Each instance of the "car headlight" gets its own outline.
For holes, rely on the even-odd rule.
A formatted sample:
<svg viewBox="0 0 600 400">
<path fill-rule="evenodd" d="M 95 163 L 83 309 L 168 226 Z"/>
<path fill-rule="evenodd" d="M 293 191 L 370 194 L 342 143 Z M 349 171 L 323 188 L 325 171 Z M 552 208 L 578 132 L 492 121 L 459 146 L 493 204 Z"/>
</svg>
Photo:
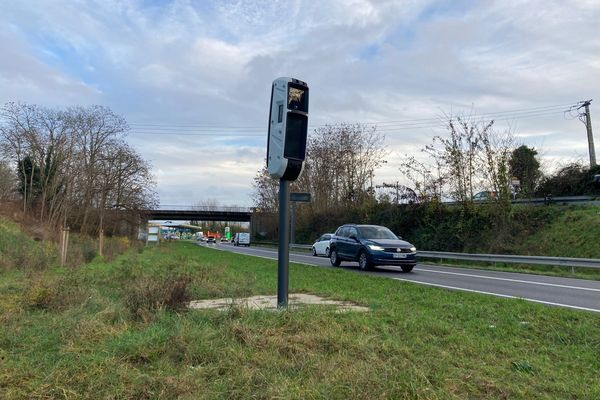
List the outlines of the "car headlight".
<svg viewBox="0 0 600 400">
<path fill-rule="evenodd" d="M 380 251 L 384 251 L 384 247 L 377 245 L 368 245 L 368 246 L 371 250 Z"/>
<path fill-rule="evenodd" d="M 411 246 L 413 247 L 410 247 L 410 251 L 412 252 L 416 252 L 416 250 L 417 250 L 415 246 Z"/>
</svg>

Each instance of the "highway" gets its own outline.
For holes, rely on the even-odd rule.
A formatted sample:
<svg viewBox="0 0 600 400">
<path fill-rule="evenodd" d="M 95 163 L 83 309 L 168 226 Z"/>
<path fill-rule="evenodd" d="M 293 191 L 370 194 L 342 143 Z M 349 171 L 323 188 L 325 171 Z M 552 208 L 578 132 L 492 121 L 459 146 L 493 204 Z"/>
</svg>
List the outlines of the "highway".
<svg viewBox="0 0 600 400">
<path fill-rule="evenodd" d="M 342 262 L 341 268 L 358 273 L 366 273 L 372 275 L 452 290 L 457 290 L 473 292 L 507 298 L 517 298 L 553 306 L 557 306 L 600 313 L 600 281 L 596 281 L 537 275 L 462 268 L 423 264 L 418 264 L 411 273 L 403 273 L 399 267 L 380 267 L 374 271 L 366 272 L 360 271 L 356 262 Z M 258 247 L 236 247 L 229 243 L 221 243 L 209 246 L 217 249 L 270 259 L 277 260 L 277 250 Z M 290 262 L 298 263 L 328 268 L 335 268 L 330 265 L 328 258 L 313 256 L 307 253 L 290 252 Z"/>
</svg>

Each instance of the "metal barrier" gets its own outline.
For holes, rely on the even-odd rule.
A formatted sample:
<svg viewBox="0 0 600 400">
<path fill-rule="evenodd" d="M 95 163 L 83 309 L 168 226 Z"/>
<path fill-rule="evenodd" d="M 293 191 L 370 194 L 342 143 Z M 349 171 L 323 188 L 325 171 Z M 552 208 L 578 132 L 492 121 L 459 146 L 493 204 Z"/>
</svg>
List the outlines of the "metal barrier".
<svg viewBox="0 0 600 400">
<path fill-rule="evenodd" d="M 587 205 L 600 205 L 600 196 L 564 196 L 554 197 L 550 195 L 550 196 L 539 198 L 522 198 L 510 200 L 513 205 L 521 204 L 534 205 L 548 205 L 552 204 L 557 205 L 568 205 L 572 204 Z M 496 200 L 475 200 L 474 204 L 493 204 Z M 463 203 L 456 201 L 443 202 L 444 205 L 451 206 L 457 206 Z"/>
<path fill-rule="evenodd" d="M 300 244 L 290 244 L 290 248 L 310 249 L 312 248 L 312 245 Z"/>
<path fill-rule="evenodd" d="M 473 254 L 445 252 L 423 251 L 417 251 L 417 257 L 426 258 L 446 259 L 493 262 L 523 264 L 550 265 L 575 268 L 573 267 L 600 268 L 600 259 L 575 258 L 561 257 L 535 256 L 508 255 L 488 254 Z"/>
<path fill-rule="evenodd" d="M 539 265 L 549 265 L 576 268 L 574 267 L 596 268 L 600 268 L 600 259 L 577 258 L 561 257 L 537 256 L 508 255 L 490 254 L 474 254 L 446 252 L 424 251 L 417 251 L 417 257 L 424 258 L 430 258 L 454 260 L 480 261 L 494 263 L 532 264 Z M 290 244 L 290 248 L 311 249 L 312 245 L 300 244 Z"/>
</svg>

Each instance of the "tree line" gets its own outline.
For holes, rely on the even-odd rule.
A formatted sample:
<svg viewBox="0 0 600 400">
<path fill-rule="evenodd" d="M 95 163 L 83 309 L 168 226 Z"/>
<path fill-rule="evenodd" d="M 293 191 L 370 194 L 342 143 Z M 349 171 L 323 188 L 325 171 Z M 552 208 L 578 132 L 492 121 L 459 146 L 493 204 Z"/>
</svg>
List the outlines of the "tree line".
<svg viewBox="0 0 600 400">
<path fill-rule="evenodd" d="M 431 143 L 422 148 L 419 155 L 406 155 L 401 158 L 396 185 L 373 186 L 373 178 L 376 170 L 386 162 L 385 137 L 373 126 L 344 124 L 330 125 L 314 130 L 308 140 L 304 169 L 298 180 L 291 183 L 291 191 L 310 192 L 312 196 L 311 203 L 299 205 L 297 212 L 299 228 L 313 230 L 299 234 L 313 240 L 316 235 L 335 228 L 345 214 L 366 223 L 370 222 L 366 216 L 386 205 L 443 203 L 452 200 L 459 203 L 467 213 L 472 209 L 478 192 L 482 192 L 493 205 L 500 222 L 507 219 L 510 211 L 510 200 L 514 198 L 590 194 L 600 194 L 600 188 L 593 180 L 595 175 L 600 174 L 600 166 L 590 169 L 578 164 L 570 164 L 552 174 L 545 175 L 541 169 L 537 150 L 524 145 L 518 145 L 512 132 L 496 130 L 494 121 L 474 121 L 466 117 L 445 117 L 446 134 L 435 136 Z M 273 212 L 278 208 L 278 181 L 269 177 L 265 166 L 254 177 L 253 203 L 260 211 Z"/>
<path fill-rule="evenodd" d="M 124 217 L 134 218 L 139 210 L 154 206 L 157 202 L 155 186 L 150 164 L 124 141 L 129 128 L 126 120 L 106 107 L 96 105 L 72 107 L 65 109 L 51 109 L 37 105 L 17 103 L 7 103 L 0 108 L 0 151 L 3 159 L 0 165 L 0 196 L 8 197 L 11 192 L 20 200 L 23 210 L 54 226 L 66 225 L 79 230 L 86 235 L 101 229 L 114 230 Z"/>
</svg>

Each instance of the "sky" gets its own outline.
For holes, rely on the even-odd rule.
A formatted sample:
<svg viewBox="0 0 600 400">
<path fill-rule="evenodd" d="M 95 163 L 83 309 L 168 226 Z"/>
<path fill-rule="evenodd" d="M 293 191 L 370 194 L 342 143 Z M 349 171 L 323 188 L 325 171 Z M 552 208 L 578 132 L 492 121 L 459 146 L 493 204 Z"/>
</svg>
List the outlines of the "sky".
<svg viewBox="0 0 600 400">
<path fill-rule="evenodd" d="M 589 162 L 586 127 L 566 109 L 580 101 L 595 98 L 600 90 L 600 0 L 522 0 L 407 0 L 271 1 L 148 0 L 128 1 L 106 0 L 0 0 L 0 105 L 10 101 L 60 108 L 76 105 L 103 104 L 126 118 L 131 129 L 126 140 L 152 164 L 161 205 L 192 205 L 210 202 L 226 206 L 251 206 L 252 180 L 265 162 L 270 91 L 272 80 L 286 75 L 307 82 L 310 89 L 309 129 L 335 123 L 361 123 L 373 126 L 386 137 L 387 163 L 375 173 L 375 184 L 406 181 L 398 168 L 405 155 L 421 156 L 420 149 L 445 132 L 440 120 L 443 116 L 469 115 L 482 120 L 494 119 L 497 131 L 511 130 L 519 143 L 538 149 L 543 167 L 549 171 L 573 161 Z M 591 103 L 592 124 L 600 118 L 600 97 Z"/>
</svg>

